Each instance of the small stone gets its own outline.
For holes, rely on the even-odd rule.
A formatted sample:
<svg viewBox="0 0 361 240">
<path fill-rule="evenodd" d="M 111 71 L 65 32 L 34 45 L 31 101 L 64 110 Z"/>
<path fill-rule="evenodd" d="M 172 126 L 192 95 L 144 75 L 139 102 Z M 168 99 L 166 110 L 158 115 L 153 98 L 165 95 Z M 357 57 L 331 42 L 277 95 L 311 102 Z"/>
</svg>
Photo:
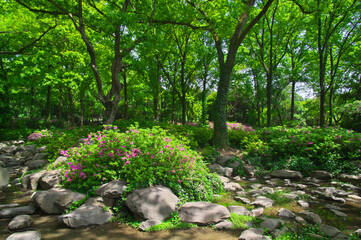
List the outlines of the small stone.
<svg viewBox="0 0 361 240">
<path fill-rule="evenodd" d="M 277 215 L 281 217 L 292 219 L 296 218 L 295 217 L 295 214 L 291 211 L 287 209 L 283 208 L 282 208 L 279 210 Z"/>
<path fill-rule="evenodd" d="M 297 204 L 302 207 L 304 208 L 308 208 L 309 207 L 309 203 L 306 202 L 302 200 L 298 200 L 300 201 L 297 201 Z"/>
<path fill-rule="evenodd" d="M 141 223 L 139 227 L 139 230 L 144 231 L 147 229 L 151 228 L 153 226 L 158 225 L 162 223 L 160 220 L 156 220 L 150 219 L 152 220 L 148 220 Z"/>
<path fill-rule="evenodd" d="M 260 184 L 252 184 L 250 187 L 253 189 L 258 189 L 262 187 L 262 185 Z"/>
<path fill-rule="evenodd" d="M 237 176 L 233 178 L 234 181 L 239 182 L 242 180 L 240 176 Z"/>
<path fill-rule="evenodd" d="M 251 203 L 251 205 L 260 206 L 265 208 L 273 206 L 274 201 L 273 200 L 266 197 L 260 196 L 258 197 L 257 197 L 255 201 Z"/>
<path fill-rule="evenodd" d="M 361 201 L 361 197 L 357 195 L 348 195 L 349 198 L 359 201 Z"/>
<path fill-rule="evenodd" d="M 325 207 L 325 208 L 332 209 L 340 211 L 343 210 L 338 206 L 330 204 L 326 204 Z"/>
<path fill-rule="evenodd" d="M 244 190 L 240 185 L 240 184 L 233 182 L 228 182 L 230 183 L 225 183 L 224 185 L 224 189 L 227 191 L 231 191 Z"/>
<path fill-rule="evenodd" d="M 322 180 L 331 180 L 332 176 L 332 174 L 330 172 L 322 170 L 316 170 L 311 173 L 311 177 Z"/>
<path fill-rule="evenodd" d="M 234 161 L 230 163 L 229 166 L 229 167 L 234 168 L 235 168 L 239 167 L 241 163 L 238 161 Z"/>
<path fill-rule="evenodd" d="M 289 170 L 283 169 L 285 170 L 275 170 L 271 172 L 271 175 L 272 177 L 292 179 L 299 179 L 303 178 L 303 175 L 298 171 Z"/>
<path fill-rule="evenodd" d="M 233 225 L 234 224 L 226 220 L 224 221 L 222 221 L 214 225 L 215 228 L 221 230 L 223 230 L 230 229 Z"/>
<path fill-rule="evenodd" d="M 235 199 L 236 200 L 241 202 L 245 204 L 250 204 L 251 202 L 248 198 L 236 196 Z"/>
<path fill-rule="evenodd" d="M 0 210 L 0 219 L 3 218 L 12 218 L 19 215 L 23 215 L 32 214 L 35 212 L 35 208 L 32 206 L 20 206 L 22 207 L 7 208 Z"/>
<path fill-rule="evenodd" d="M 11 231 L 15 231 L 24 229 L 29 228 L 33 221 L 31 217 L 32 216 L 26 215 L 19 215 L 14 218 L 13 218 L 11 222 L 9 223 L 8 228 Z"/>
<path fill-rule="evenodd" d="M 25 232 L 20 232 L 14 233 L 7 238 L 6 240 L 41 240 L 41 234 L 40 232 L 32 231 L 27 231 Z"/>
<path fill-rule="evenodd" d="M 243 168 L 246 175 L 250 177 L 254 177 L 256 175 L 257 171 L 257 169 L 250 165 L 243 165 Z"/>
<path fill-rule="evenodd" d="M 230 182 L 230 179 L 224 176 L 218 175 L 219 178 L 223 184 Z"/>
<path fill-rule="evenodd" d="M 5 208 L 12 208 L 20 206 L 18 203 L 14 203 L 16 204 L 4 204 L 0 205 L 0 210 L 4 209 Z"/>
<path fill-rule="evenodd" d="M 340 217 L 342 217 L 346 218 L 348 216 L 346 214 L 340 211 L 334 209 L 330 209 L 330 211 L 331 211 L 336 215 Z"/>
<path fill-rule="evenodd" d="M 305 224 L 306 222 L 302 217 L 298 216 L 296 216 L 295 221 L 302 224 Z"/>
<path fill-rule="evenodd" d="M 361 237 L 361 229 L 357 229 L 354 233 L 356 235 L 360 237 Z"/>
<path fill-rule="evenodd" d="M 309 239 L 325 239 L 323 237 L 314 233 L 306 233 L 306 235 L 307 235 L 312 238 Z"/>
</svg>

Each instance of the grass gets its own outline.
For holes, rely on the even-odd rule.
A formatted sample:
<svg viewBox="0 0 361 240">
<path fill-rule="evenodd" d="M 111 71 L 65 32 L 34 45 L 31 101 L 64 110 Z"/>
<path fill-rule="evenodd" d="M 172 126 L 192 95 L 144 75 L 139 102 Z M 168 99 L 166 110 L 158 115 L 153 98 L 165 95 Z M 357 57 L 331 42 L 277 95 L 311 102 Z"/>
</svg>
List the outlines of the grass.
<svg viewBox="0 0 361 240">
<path fill-rule="evenodd" d="M 170 220 L 166 220 L 165 222 L 161 222 L 163 223 L 151 227 L 145 230 L 146 232 L 159 231 L 163 230 L 180 229 L 186 229 L 194 227 L 198 227 L 196 226 L 198 225 L 190 223 L 180 222 L 175 223 Z"/>
<path fill-rule="evenodd" d="M 255 217 L 251 216 L 249 216 L 239 215 L 235 213 L 230 213 L 231 217 L 230 217 L 229 221 L 233 223 L 232 229 L 246 229 L 250 228 L 250 226 L 246 224 L 249 223 L 253 222 L 257 219 Z"/>
</svg>

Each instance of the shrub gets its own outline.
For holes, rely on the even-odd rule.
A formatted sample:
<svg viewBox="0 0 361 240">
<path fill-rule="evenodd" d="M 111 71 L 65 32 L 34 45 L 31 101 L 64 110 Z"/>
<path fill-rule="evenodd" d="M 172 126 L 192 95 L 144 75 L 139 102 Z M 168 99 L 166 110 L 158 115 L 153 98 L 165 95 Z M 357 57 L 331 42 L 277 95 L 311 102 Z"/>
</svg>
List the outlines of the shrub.
<svg viewBox="0 0 361 240">
<path fill-rule="evenodd" d="M 28 140 L 30 141 L 34 141 L 39 140 L 44 138 L 48 138 L 52 136 L 51 130 L 50 132 L 48 129 L 43 129 L 45 130 L 36 131 L 28 136 Z"/>
<path fill-rule="evenodd" d="M 151 129 L 141 129 L 136 126 L 131 128 L 124 133 L 119 132 L 116 126 L 105 126 L 105 130 L 92 133 L 85 140 L 84 144 L 79 147 L 73 147 L 61 153 L 69 157 L 69 161 L 64 168 L 64 176 L 66 180 L 66 187 L 82 192 L 86 192 L 93 186 L 98 186 L 104 183 L 117 179 L 126 179 L 129 191 L 136 188 L 151 186 L 157 184 L 162 184 L 172 189 L 175 194 L 179 196 L 182 200 L 209 200 L 215 192 L 222 191 L 222 185 L 218 177 L 214 174 L 210 173 L 203 162 L 201 157 L 187 146 L 187 139 L 181 138 L 177 138 L 173 135 L 168 134 L 165 130 L 155 127 Z"/>
</svg>

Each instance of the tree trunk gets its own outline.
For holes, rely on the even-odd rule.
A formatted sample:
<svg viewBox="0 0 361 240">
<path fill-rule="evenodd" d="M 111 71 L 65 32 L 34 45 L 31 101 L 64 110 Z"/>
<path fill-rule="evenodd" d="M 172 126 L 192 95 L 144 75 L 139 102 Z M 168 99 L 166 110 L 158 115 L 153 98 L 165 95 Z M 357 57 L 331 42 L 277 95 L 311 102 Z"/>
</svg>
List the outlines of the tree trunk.
<svg viewBox="0 0 361 240">
<path fill-rule="evenodd" d="M 81 110 L 80 119 L 80 126 L 81 128 L 84 124 L 84 115 L 85 111 L 84 104 L 84 92 L 82 92 L 80 99 L 80 106 Z"/>
<path fill-rule="evenodd" d="M 208 124 L 206 123 L 207 119 L 206 114 L 206 91 L 207 75 L 207 68 L 206 66 L 205 71 L 203 82 L 202 97 L 202 110 L 201 123 L 204 125 Z"/>
<path fill-rule="evenodd" d="M 332 126 L 333 124 L 333 95 L 334 91 L 333 87 L 330 88 L 329 101 L 329 126 Z"/>
<path fill-rule="evenodd" d="M 159 88 L 157 87 L 153 95 L 153 120 L 157 121 L 158 119 L 159 121 L 158 116 L 158 111 L 159 95 Z"/>
<path fill-rule="evenodd" d="M 174 125 L 175 121 L 175 93 L 176 95 L 175 90 L 173 87 L 172 100 L 172 122 Z"/>
<path fill-rule="evenodd" d="M 46 123 L 48 128 L 50 127 L 51 113 L 51 85 L 48 85 L 47 89 L 47 93 L 46 110 Z"/>
<path fill-rule="evenodd" d="M 291 115 L 290 120 L 293 121 L 294 119 L 294 111 L 295 105 L 294 107 L 295 99 L 295 88 L 296 82 L 293 77 L 292 78 L 291 83 L 292 81 L 291 96 Z"/>
<path fill-rule="evenodd" d="M 62 87 L 59 88 L 60 99 L 59 104 L 59 108 L 58 121 L 60 122 L 60 126 L 64 126 L 62 125 L 63 121 L 63 94 Z"/>
<path fill-rule="evenodd" d="M 127 77 L 125 72 L 123 76 L 124 82 L 123 81 L 124 97 L 124 107 L 123 118 L 124 120 L 128 120 L 128 92 Z"/>
<path fill-rule="evenodd" d="M 267 84 L 266 88 L 267 102 L 267 127 L 270 127 L 271 125 L 271 115 L 272 97 L 272 78 L 271 74 L 273 73 L 268 73 L 267 76 Z"/>
<path fill-rule="evenodd" d="M 68 87 L 67 89 L 68 91 L 69 110 L 68 115 L 68 121 L 70 122 L 70 126 L 74 126 L 75 125 L 74 108 L 73 96 L 72 95 L 71 88 Z"/>
</svg>

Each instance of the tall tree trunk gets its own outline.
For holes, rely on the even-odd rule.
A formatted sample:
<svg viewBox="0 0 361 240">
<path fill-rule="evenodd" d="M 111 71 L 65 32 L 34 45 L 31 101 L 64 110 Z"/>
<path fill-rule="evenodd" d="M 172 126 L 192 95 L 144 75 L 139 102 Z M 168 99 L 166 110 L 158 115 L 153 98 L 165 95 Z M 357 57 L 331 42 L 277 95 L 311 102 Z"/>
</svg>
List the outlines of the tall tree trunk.
<svg viewBox="0 0 361 240">
<path fill-rule="evenodd" d="M 51 113 L 51 87 L 52 89 L 51 85 L 48 85 L 47 89 L 47 93 L 46 110 L 46 123 L 48 128 L 50 127 Z"/>
<path fill-rule="evenodd" d="M 295 103 L 294 105 L 295 101 L 295 89 L 296 81 L 295 81 L 293 76 L 292 75 L 291 84 L 292 82 L 291 95 L 291 115 L 290 120 L 293 121 L 294 119 L 294 115 Z"/>
<path fill-rule="evenodd" d="M 271 116 L 272 98 L 272 73 L 268 73 L 267 76 L 267 84 L 266 88 L 267 102 L 267 126 L 270 127 L 271 125 Z"/>
<path fill-rule="evenodd" d="M 69 108 L 68 115 L 68 121 L 70 122 L 70 126 L 74 126 L 75 124 L 74 107 L 73 96 L 71 90 L 72 89 L 68 87 L 67 89 L 68 93 Z"/>
<path fill-rule="evenodd" d="M 204 125 L 206 125 L 207 118 L 206 113 L 206 88 L 207 78 L 208 72 L 207 74 L 208 67 L 206 64 L 205 69 L 203 81 L 202 92 L 202 110 L 201 123 Z"/>
<path fill-rule="evenodd" d="M 62 122 L 63 124 L 63 93 L 62 88 L 60 85 L 59 91 L 60 97 L 59 106 L 58 121 L 60 122 L 60 126 L 63 126 Z"/>
<path fill-rule="evenodd" d="M 153 97 L 153 120 L 157 121 L 158 119 L 159 121 L 158 116 L 158 111 L 159 95 L 159 88 L 157 87 L 154 92 Z"/>
<path fill-rule="evenodd" d="M 332 126 L 333 124 L 333 97 L 334 89 L 331 85 L 329 96 L 329 126 Z"/>
<path fill-rule="evenodd" d="M 175 93 L 176 95 L 175 90 L 173 87 L 172 100 L 172 122 L 174 125 L 175 121 Z"/>
<path fill-rule="evenodd" d="M 124 83 L 123 81 L 124 97 L 124 107 L 123 118 L 124 120 L 128 120 L 128 89 L 127 78 L 126 73 L 124 73 L 123 77 Z"/>
<path fill-rule="evenodd" d="M 83 90 L 80 97 L 80 109 L 81 107 L 80 112 L 81 112 L 80 117 L 80 126 L 81 128 L 84 124 L 85 106 L 84 108 L 84 99 L 85 95 Z"/>
</svg>

